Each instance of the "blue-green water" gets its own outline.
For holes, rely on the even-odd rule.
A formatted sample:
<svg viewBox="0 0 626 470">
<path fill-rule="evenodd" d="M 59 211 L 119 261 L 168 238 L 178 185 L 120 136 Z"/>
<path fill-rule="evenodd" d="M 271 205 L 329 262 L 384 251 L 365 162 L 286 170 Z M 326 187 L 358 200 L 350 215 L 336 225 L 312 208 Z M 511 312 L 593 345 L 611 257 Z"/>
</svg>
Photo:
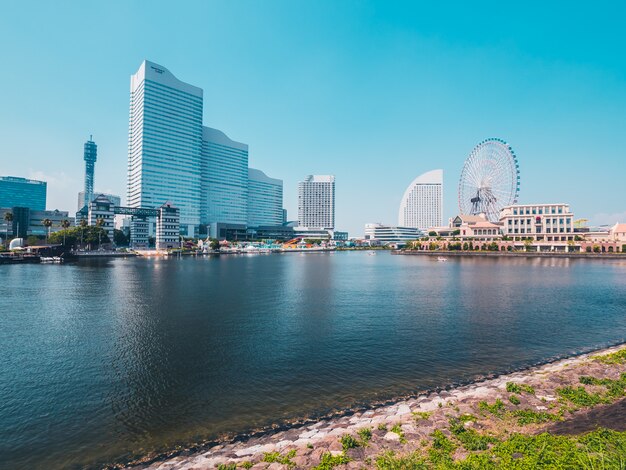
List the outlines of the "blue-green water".
<svg viewBox="0 0 626 470">
<path fill-rule="evenodd" d="M 452 258 L 444 264 L 427 257 L 354 253 L 223 256 L 219 258 L 160 259 L 123 259 L 66 265 L 10 265 L 1 267 L 0 300 L 0 460 L 2 468 L 92 468 L 216 437 L 396 397 L 623 341 L 626 336 L 626 261 L 562 259 Z"/>
</svg>

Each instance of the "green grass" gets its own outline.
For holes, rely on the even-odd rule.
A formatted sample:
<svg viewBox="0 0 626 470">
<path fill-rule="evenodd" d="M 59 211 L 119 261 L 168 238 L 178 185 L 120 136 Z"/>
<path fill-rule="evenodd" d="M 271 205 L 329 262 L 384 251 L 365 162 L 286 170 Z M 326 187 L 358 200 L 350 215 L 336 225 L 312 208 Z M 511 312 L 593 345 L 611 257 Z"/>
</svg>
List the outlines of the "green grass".
<svg viewBox="0 0 626 470">
<path fill-rule="evenodd" d="M 351 435 L 349 434 L 345 434 L 341 437 L 340 441 L 342 445 L 343 450 L 345 451 L 352 448 L 356 448 L 361 446 L 360 442 Z"/>
<path fill-rule="evenodd" d="M 522 426 L 530 424 L 537 424 L 546 422 L 551 421 L 556 421 L 561 420 L 561 416 L 544 412 L 538 412 L 533 410 L 527 409 L 520 409 L 512 412 L 512 415 L 517 418 L 519 426 Z"/>
<path fill-rule="evenodd" d="M 219 464 L 217 467 L 218 470 L 237 470 L 237 465 L 234 463 L 230 463 L 232 464 Z"/>
<path fill-rule="evenodd" d="M 387 425 L 383 423 L 380 423 L 377 427 L 378 430 L 385 431 L 387 430 Z"/>
<path fill-rule="evenodd" d="M 427 464 L 424 458 L 416 453 L 412 453 L 397 457 L 393 451 L 384 452 L 376 458 L 376 468 L 380 470 L 427 470 L 430 468 Z"/>
<path fill-rule="evenodd" d="M 432 412 L 413 412 L 412 414 L 414 417 L 416 421 L 429 419 L 432 414 Z"/>
<path fill-rule="evenodd" d="M 274 463 L 274 462 L 290 466 L 295 466 L 295 463 L 290 459 L 296 456 L 296 450 L 290 450 L 287 454 L 283 455 L 279 452 L 269 452 L 264 454 L 263 461 L 269 463 Z"/>
<path fill-rule="evenodd" d="M 606 378 L 604 379 L 599 379 L 588 376 L 580 376 L 579 380 L 582 384 L 589 385 L 597 385 L 606 387 L 607 391 L 605 397 L 606 401 L 610 401 L 614 399 L 620 398 L 626 395 L 626 373 L 622 373 L 619 379 L 615 380 Z"/>
<path fill-rule="evenodd" d="M 507 382 L 506 387 L 507 392 L 512 393 L 520 394 L 523 392 L 534 395 L 535 391 L 534 387 L 523 383 Z"/>
<path fill-rule="evenodd" d="M 393 470 L 452 469 L 462 470 L 555 469 L 584 469 L 595 470 L 626 469 L 626 432 L 620 432 L 603 429 L 599 429 L 590 433 L 578 436 L 558 436 L 545 433 L 537 435 L 514 434 L 505 440 L 498 442 L 486 450 L 473 451 L 464 459 L 453 461 L 451 455 L 455 448 L 452 442 L 439 431 L 433 433 L 434 440 L 427 459 L 415 453 L 397 457 L 393 452 L 385 452 L 376 459 L 377 469 Z"/>
<path fill-rule="evenodd" d="M 605 364 L 626 364 L 626 349 L 622 349 L 622 350 L 612 353 L 604 355 L 595 356 L 594 359 Z"/>
<path fill-rule="evenodd" d="M 492 414 L 497 417 L 502 418 L 505 412 L 504 404 L 499 398 L 491 405 L 484 401 L 479 402 L 479 409 L 484 412 L 488 412 Z"/>
<path fill-rule="evenodd" d="M 357 433 L 360 438 L 361 442 L 361 444 L 365 446 L 371 440 L 372 436 L 372 428 L 368 427 L 367 428 L 363 428 L 358 430 Z"/>
<path fill-rule="evenodd" d="M 497 441 L 494 437 L 479 434 L 476 430 L 466 428 L 463 421 L 457 418 L 450 418 L 450 431 L 462 445 L 466 449 L 470 451 L 486 450 L 489 444 Z"/>
<path fill-rule="evenodd" d="M 400 443 L 405 444 L 407 443 L 404 433 L 401 428 L 402 427 L 398 424 L 397 424 L 392 427 L 390 431 L 397 434 L 399 438 Z"/>
<path fill-rule="evenodd" d="M 251 468 L 253 465 L 253 463 L 249 461 L 245 461 L 241 463 L 241 467 L 247 469 Z"/>
<path fill-rule="evenodd" d="M 514 405 L 518 406 L 521 402 L 518 396 L 514 394 L 513 394 L 509 396 L 509 401 Z"/>
<path fill-rule="evenodd" d="M 320 460 L 320 464 L 312 469 L 315 470 L 329 470 L 339 465 L 347 464 L 351 460 L 344 453 L 337 455 L 333 456 L 330 452 L 322 454 Z"/>
<path fill-rule="evenodd" d="M 576 388 L 569 386 L 556 389 L 557 393 L 564 399 L 575 405 L 579 406 L 590 407 L 605 402 L 605 401 L 601 395 L 596 393 L 589 393 L 582 385 Z"/>
</svg>

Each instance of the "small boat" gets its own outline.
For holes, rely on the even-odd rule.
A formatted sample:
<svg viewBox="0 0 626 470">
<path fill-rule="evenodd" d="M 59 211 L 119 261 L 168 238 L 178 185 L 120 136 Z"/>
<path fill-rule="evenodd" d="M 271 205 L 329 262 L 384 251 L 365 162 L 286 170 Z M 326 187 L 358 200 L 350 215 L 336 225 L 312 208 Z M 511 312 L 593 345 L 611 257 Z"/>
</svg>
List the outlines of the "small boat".
<svg viewBox="0 0 626 470">
<path fill-rule="evenodd" d="M 440 256 L 438 256 L 437 259 L 438 262 L 444 262 L 448 261 L 448 259 L 444 257 Z"/>
<path fill-rule="evenodd" d="M 371 251 L 367 254 L 371 256 L 376 255 L 376 252 L 375 251 Z"/>
<path fill-rule="evenodd" d="M 55 257 L 41 257 L 41 263 L 60 263 L 62 262 L 62 258 L 57 256 L 53 256 Z"/>
</svg>

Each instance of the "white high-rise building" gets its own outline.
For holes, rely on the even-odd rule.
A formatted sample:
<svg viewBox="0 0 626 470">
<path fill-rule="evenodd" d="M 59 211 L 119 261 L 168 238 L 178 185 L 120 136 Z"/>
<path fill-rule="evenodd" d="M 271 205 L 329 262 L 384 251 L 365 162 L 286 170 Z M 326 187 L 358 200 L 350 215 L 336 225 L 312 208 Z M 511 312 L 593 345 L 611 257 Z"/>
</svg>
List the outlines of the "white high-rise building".
<svg viewBox="0 0 626 470">
<path fill-rule="evenodd" d="M 206 224 L 217 223 L 241 224 L 245 225 L 248 217 L 248 145 L 231 140 L 226 134 L 219 130 L 203 126 L 202 144 L 201 179 L 202 206 L 201 213 L 201 221 Z"/>
<path fill-rule="evenodd" d="M 180 210 L 180 227 L 183 234 L 193 236 L 194 230 L 200 223 L 201 201 L 201 177 L 200 173 L 202 140 L 203 90 L 181 81 L 164 67 L 144 60 L 137 73 L 131 76 L 130 87 L 129 151 L 128 168 L 127 202 L 130 207 L 160 208 L 166 201 L 172 201 Z"/>
<path fill-rule="evenodd" d="M 300 227 L 311 228 L 317 228 L 334 230 L 335 224 L 335 175 L 308 175 L 304 181 L 298 183 L 298 219 Z"/>
<path fill-rule="evenodd" d="M 401 227 L 411 227 L 425 230 L 431 227 L 441 226 L 443 223 L 443 170 L 439 169 L 430 171 L 419 176 L 413 180 L 406 190 L 402 198 L 399 209 L 398 224 Z"/>
<path fill-rule="evenodd" d="M 277 226 L 283 224 L 283 184 L 282 180 L 268 177 L 265 173 L 256 169 L 248 168 L 248 219 L 247 223 L 249 227 L 270 226 Z"/>
</svg>

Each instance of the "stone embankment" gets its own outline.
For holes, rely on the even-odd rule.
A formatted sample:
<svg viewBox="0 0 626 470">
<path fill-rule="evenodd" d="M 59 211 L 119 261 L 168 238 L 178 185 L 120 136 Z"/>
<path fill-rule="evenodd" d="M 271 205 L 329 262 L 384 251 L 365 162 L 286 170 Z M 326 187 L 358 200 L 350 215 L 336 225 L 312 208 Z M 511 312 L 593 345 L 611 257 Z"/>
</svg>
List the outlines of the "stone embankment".
<svg viewBox="0 0 626 470">
<path fill-rule="evenodd" d="M 598 352 L 580 356 L 445 391 L 436 392 L 347 416 L 328 420 L 250 439 L 244 442 L 227 443 L 188 454 L 184 454 L 138 466 L 156 470 L 226 469 L 247 468 L 259 469 L 316 468 L 322 469 L 339 468 L 355 469 L 370 468 L 447 468 L 469 459 L 484 459 L 482 464 L 466 468 L 490 468 L 495 459 L 533 459 L 532 455 L 501 450 L 516 436 L 536 436 L 545 431 L 555 434 L 581 433 L 602 426 L 619 430 L 626 422 L 626 344 Z M 575 448 L 580 450 L 581 444 L 576 441 Z M 571 452 L 563 458 L 573 458 Z M 618 439 L 626 438 L 618 433 Z"/>
</svg>

